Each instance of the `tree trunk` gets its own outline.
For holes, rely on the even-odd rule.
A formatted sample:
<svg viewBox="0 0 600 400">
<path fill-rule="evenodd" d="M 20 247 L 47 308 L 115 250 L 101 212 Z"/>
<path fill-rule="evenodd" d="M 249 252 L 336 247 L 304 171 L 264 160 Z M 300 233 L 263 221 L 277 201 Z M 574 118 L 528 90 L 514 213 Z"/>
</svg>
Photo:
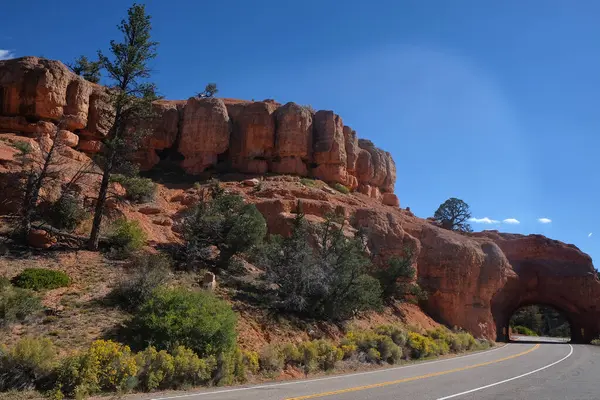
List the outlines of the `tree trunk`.
<svg viewBox="0 0 600 400">
<path fill-rule="evenodd" d="M 52 144 L 46 155 L 41 171 L 38 176 L 32 169 L 28 177 L 24 202 L 23 219 L 21 224 L 24 237 L 26 239 L 30 231 L 35 209 L 39 198 L 39 194 L 43 184 L 43 182 L 47 175 L 49 167 L 50 167 L 58 138 L 58 126 L 53 139 Z"/>
<path fill-rule="evenodd" d="M 100 235 L 100 228 L 110 180 L 111 173 L 115 157 L 115 150 L 111 148 L 110 154 L 104 169 L 101 184 L 96 202 L 93 223 L 87 249 L 94 251 L 98 250 L 98 247 Z"/>
</svg>

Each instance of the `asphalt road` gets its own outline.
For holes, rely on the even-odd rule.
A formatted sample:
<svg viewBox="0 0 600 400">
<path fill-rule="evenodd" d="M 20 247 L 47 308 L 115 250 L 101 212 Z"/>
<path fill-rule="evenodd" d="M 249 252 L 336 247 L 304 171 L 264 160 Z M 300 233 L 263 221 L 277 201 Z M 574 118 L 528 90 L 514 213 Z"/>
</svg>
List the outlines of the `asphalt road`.
<svg viewBox="0 0 600 400">
<path fill-rule="evenodd" d="M 514 399 L 535 400 L 567 400 L 600 399 L 600 347 L 585 345 L 572 345 L 564 343 L 511 343 L 491 350 L 459 357 L 415 364 L 375 371 L 288 382 L 242 387 L 236 387 L 149 396 L 144 398 L 167 400 L 183 399 L 188 400 L 297 400 L 314 399 L 337 400 L 382 400 L 419 399 L 442 400 L 454 399 L 483 400 L 510 400 Z"/>
</svg>

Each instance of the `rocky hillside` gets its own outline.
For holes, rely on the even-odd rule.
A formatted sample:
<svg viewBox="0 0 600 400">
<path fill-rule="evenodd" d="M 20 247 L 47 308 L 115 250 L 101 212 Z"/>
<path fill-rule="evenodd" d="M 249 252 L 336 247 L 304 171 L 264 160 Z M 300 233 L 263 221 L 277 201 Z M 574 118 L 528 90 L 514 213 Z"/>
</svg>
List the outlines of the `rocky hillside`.
<svg viewBox="0 0 600 400">
<path fill-rule="evenodd" d="M 495 339 L 508 324 L 508 318 L 520 306 L 537 302 L 554 306 L 567 314 L 576 340 L 587 340 L 600 332 L 600 287 L 590 258 L 575 247 L 537 235 L 525 236 L 491 232 L 461 234 L 442 229 L 430 221 L 416 217 L 407 209 L 401 209 L 393 191 L 396 178 L 395 164 L 389 154 L 362 140 L 332 111 L 314 111 L 293 103 L 281 105 L 273 101 L 251 102 L 234 100 L 190 98 L 184 101 L 159 101 L 154 104 L 158 117 L 152 127 L 153 133 L 138 156 L 145 170 L 159 170 L 166 165 L 179 168 L 189 175 L 211 172 L 223 178 L 225 190 L 241 194 L 247 202 L 254 203 L 267 221 L 269 232 L 287 234 L 299 200 L 309 221 L 320 221 L 330 211 L 345 215 L 353 229 L 367 228 L 371 235 L 369 249 L 383 260 L 411 248 L 420 285 L 430 293 L 422 307 L 439 322 L 469 330 L 475 335 Z M 74 75 L 60 62 L 28 57 L 0 62 L 0 189 L 4 195 L 2 214 L 14 211 L 18 198 L 11 183 L 22 168 L 14 142 L 27 142 L 37 149 L 47 147 L 58 122 L 64 123 L 67 129 L 59 132 L 71 146 L 60 152 L 65 161 L 61 172 L 63 181 L 69 181 L 83 163 L 90 162 L 89 155 L 99 151 L 110 124 L 110 111 L 106 104 L 106 90 Z M 148 233 L 152 245 L 177 243 L 184 211 L 201 200 L 201 188 L 166 181 L 159 188 L 155 201 L 144 205 L 116 204 L 112 208 L 130 219 L 137 219 Z M 80 189 L 81 194 L 93 194 L 95 182 L 91 177 Z M 352 192 L 346 195 L 327 185 L 343 184 Z M 310 184 L 300 178 L 307 176 L 318 180 Z M 259 176 L 258 180 L 247 180 L 245 174 Z"/>
</svg>

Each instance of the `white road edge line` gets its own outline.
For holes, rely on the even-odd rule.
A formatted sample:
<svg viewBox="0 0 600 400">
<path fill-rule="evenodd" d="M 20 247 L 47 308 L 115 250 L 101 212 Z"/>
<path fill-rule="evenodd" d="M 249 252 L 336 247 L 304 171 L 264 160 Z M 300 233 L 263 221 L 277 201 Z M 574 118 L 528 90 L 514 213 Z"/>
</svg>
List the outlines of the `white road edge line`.
<svg viewBox="0 0 600 400">
<path fill-rule="evenodd" d="M 547 365 L 532 371 L 526 373 L 521 375 L 510 378 L 494 383 L 476 388 L 466 391 L 448 396 L 438 398 L 437 400 L 445 400 L 454 398 L 471 393 L 482 390 L 509 382 L 541 371 L 551 367 L 565 360 L 571 356 L 573 352 L 573 347 L 569 343 L 570 352 L 564 357 L 559 360 Z"/>
<path fill-rule="evenodd" d="M 329 377 L 304 380 L 297 380 L 289 382 L 252 386 L 214 391 L 191 393 L 187 394 L 163 397 L 152 398 L 149 400 L 166 400 L 198 396 L 206 396 L 233 392 L 284 386 L 337 379 L 341 379 L 356 376 L 367 375 L 402 369 L 406 369 L 420 366 L 440 363 L 458 359 L 467 358 L 483 354 L 488 354 L 497 350 L 508 348 L 509 344 L 504 344 L 504 345 L 488 350 L 466 355 L 439 360 L 418 363 L 414 364 L 371 371 L 348 374 L 343 374 Z"/>
</svg>

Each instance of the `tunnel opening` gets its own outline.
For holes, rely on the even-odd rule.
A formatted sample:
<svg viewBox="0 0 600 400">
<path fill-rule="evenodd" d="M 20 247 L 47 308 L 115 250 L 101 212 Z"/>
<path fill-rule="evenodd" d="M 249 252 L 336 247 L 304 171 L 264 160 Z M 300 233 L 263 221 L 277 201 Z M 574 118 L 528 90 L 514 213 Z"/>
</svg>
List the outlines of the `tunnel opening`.
<svg viewBox="0 0 600 400">
<path fill-rule="evenodd" d="M 541 304 L 529 304 L 518 307 L 510 316 L 508 324 L 509 329 L 508 336 L 509 340 L 515 342 L 521 341 L 534 342 L 548 342 L 565 343 L 571 341 L 571 323 L 565 313 L 552 306 Z"/>
</svg>

